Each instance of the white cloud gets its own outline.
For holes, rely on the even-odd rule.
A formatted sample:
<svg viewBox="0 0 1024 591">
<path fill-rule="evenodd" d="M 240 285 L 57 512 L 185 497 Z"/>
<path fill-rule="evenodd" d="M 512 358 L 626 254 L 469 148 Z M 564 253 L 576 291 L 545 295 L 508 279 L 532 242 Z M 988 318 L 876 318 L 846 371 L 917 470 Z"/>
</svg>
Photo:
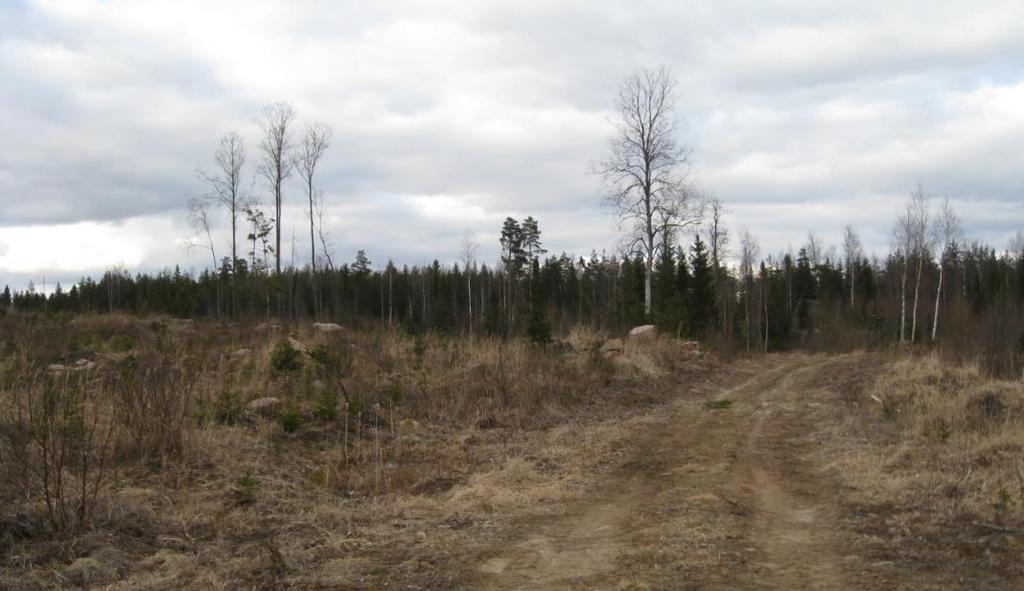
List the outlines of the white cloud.
<svg viewBox="0 0 1024 591">
<path fill-rule="evenodd" d="M 247 138 L 251 163 L 258 157 L 255 115 L 266 101 L 292 100 L 303 122 L 325 120 L 336 132 L 320 176 L 329 201 L 327 222 L 340 259 L 348 260 L 357 248 L 366 248 L 377 263 L 452 260 L 464 229 L 475 230 L 488 257 L 496 257 L 498 225 L 506 215 L 538 217 L 550 249 L 583 253 L 615 245 L 614 224 L 598 207 L 601 181 L 586 171 L 605 154 L 609 111 L 619 79 L 636 66 L 669 63 L 679 75 L 684 142 L 693 148 L 694 177 L 733 209 L 731 226 L 749 225 L 768 253 L 802 241 L 809 228 L 836 242 L 844 224 L 857 224 L 869 249 L 884 253 L 893 216 L 917 182 L 960 207 L 972 236 L 999 243 L 1024 221 L 1024 78 L 1015 59 L 1024 51 L 1024 4 L 1007 0 L 941 5 L 923 0 L 807 2 L 789 0 L 676 3 L 651 0 L 638 9 L 615 3 L 524 1 L 344 3 L 122 0 L 41 1 L 0 7 L 0 134 L 9 140 L 0 145 L 0 233 L 10 248 L 0 258 L 0 274 L 24 276 L 44 268 L 93 273 L 118 262 L 147 269 L 205 264 L 202 256 L 182 254 L 184 200 L 201 189 L 192 176 L 196 166 L 208 166 L 219 134 L 236 129 Z M 286 187 L 285 235 L 304 226 L 297 186 Z M 40 236 L 54 245 L 32 249 Z M 227 243 L 220 219 L 216 239 Z"/>
</svg>

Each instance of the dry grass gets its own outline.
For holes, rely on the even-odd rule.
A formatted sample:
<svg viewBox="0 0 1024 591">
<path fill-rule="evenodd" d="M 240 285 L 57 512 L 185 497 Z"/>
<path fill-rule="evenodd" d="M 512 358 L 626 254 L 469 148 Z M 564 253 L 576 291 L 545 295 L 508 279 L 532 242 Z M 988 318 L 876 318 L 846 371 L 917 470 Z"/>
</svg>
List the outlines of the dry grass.
<svg viewBox="0 0 1024 591">
<path fill-rule="evenodd" d="M 683 357 L 670 339 L 628 344 L 624 359 L 614 364 L 595 351 L 605 337 L 578 329 L 557 345 L 540 349 L 524 342 L 411 335 L 385 331 L 318 333 L 308 326 L 228 325 L 110 316 L 55 319 L 11 315 L 1 318 L 0 402 L 23 390 L 22 377 L 54 363 L 70 364 L 82 358 L 97 364 L 88 375 L 115 388 L 97 390 L 116 404 L 114 454 L 89 521 L 71 533 L 47 526 L 39 497 L 8 479 L 0 489 L 0 588 L 35 589 L 102 586 L 118 589 L 364 588 L 398 581 L 421 586 L 445 586 L 436 578 L 445 545 L 482 543 L 508 512 L 543 512 L 544 503 L 577 495 L 584 474 L 605 452 L 626 444 L 638 426 L 634 410 L 670 398 L 681 375 L 706 373 L 708 362 Z M 275 368 L 274 349 L 290 335 L 311 353 L 300 355 L 297 369 Z M 269 396 L 282 400 L 282 414 L 262 417 L 243 410 L 248 401 Z M 286 430 L 285 414 L 298 423 Z"/>
<path fill-rule="evenodd" d="M 873 355 L 834 377 L 833 389 L 846 404 L 826 438 L 820 454 L 850 488 L 850 501 L 860 514 L 885 516 L 886 529 L 868 533 L 890 541 L 925 563 L 964 559 L 989 561 L 993 569 L 1013 562 L 996 558 L 1017 548 L 1024 523 L 1024 383 L 995 380 L 983 377 L 977 366 L 955 367 L 944 363 L 935 355 L 925 355 L 887 362 Z"/>
</svg>

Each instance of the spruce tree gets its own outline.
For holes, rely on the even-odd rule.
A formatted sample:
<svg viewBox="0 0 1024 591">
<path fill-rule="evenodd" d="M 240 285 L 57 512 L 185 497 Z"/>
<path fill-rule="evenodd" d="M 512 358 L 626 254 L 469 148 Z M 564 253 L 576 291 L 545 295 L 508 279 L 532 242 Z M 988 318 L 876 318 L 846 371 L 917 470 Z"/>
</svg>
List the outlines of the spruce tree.
<svg viewBox="0 0 1024 591">
<path fill-rule="evenodd" d="M 689 303 L 688 307 L 689 317 L 689 330 L 691 335 L 700 338 L 705 337 L 709 329 L 717 324 L 717 308 L 714 295 L 713 273 L 705 246 L 698 234 L 691 249 L 692 278 Z"/>
<path fill-rule="evenodd" d="M 551 332 L 546 313 L 543 294 L 540 284 L 540 272 L 538 259 L 534 258 L 532 264 L 532 269 L 530 279 L 531 287 L 530 291 L 531 301 L 529 320 L 527 328 L 528 336 L 533 343 L 540 344 L 548 344 L 551 340 Z"/>
<path fill-rule="evenodd" d="M 661 330 L 674 330 L 672 312 L 675 297 L 675 264 L 673 248 L 663 248 L 655 265 L 654 288 L 654 316 L 656 323 Z"/>
<path fill-rule="evenodd" d="M 680 309 L 679 316 L 679 324 L 676 328 L 678 334 L 683 335 L 688 333 L 689 308 L 688 303 L 690 299 L 691 277 L 686 255 L 685 249 L 681 247 L 678 253 L 678 262 L 675 279 L 675 290 L 677 294 Z"/>
</svg>

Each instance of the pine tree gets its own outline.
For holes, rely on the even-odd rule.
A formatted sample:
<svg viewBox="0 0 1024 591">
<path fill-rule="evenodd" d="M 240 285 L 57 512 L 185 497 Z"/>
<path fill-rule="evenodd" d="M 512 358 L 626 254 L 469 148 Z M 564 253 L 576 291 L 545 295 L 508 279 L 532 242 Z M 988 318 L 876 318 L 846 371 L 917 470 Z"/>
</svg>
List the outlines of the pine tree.
<svg viewBox="0 0 1024 591">
<path fill-rule="evenodd" d="M 698 234 L 691 249 L 692 279 L 688 309 L 689 315 L 689 330 L 691 335 L 700 338 L 705 337 L 709 329 L 717 325 L 717 307 L 714 296 L 713 273 L 705 246 Z"/>
<path fill-rule="evenodd" d="M 12 304 L 12 295 L 9 286 L 4 285 L 6 286 L 1 294 L 0 292 L 0 308 L 10 308 Z"/>
</svg>

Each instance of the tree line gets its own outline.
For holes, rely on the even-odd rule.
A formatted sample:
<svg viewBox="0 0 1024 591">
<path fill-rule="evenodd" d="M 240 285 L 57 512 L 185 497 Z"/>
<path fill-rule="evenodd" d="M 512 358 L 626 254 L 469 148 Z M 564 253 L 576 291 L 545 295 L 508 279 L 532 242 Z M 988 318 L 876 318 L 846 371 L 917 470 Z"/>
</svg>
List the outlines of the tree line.
<svg viewBox="0 0 1024 591">
<path fill-rule="evenodd" d="M 212 266 L 194 276 L 176 269 L 132 276 L 122 269 L 111 269 L 98 279 L 84 278 L 66 292 L 60 287 L 48 296 L 33 290 L 0 292 L 0 310 L 154 313 L 185 317 L 331 319 L 355 324 L 371 322 L 410 329 L 526 336 L 541 344 L 577 325 L 619 331 L 643 323 L 656 323 L 663 333 L 707 341 L 724 353 L 780 350 L 796 346 L 823 349 L 933 343 L 958 356 L 978 358 L 994 374 L 1020 376 L 1024 354 L 1024 237 L 1019 233 L 1006 251 L 964 240 L 960 220 L 947 199 L 935 207 L 921 185 L 914 190 L 893 225 L 891 252 L 883 258 L 866 256 L 855 228 L 845 227 L 840 252 L 810 232 L 798 251 L 762 255 L 757 240 L 746 227 L 731 235 L 725 219 L 729 212 L 721 200 L 705 198 L 688 176 L 689 149 L 678 143 L 674 78 L 668 69 L 640 69 L 623 83 L 617 101 L 618 117 L 607 160 L 593 166 L 607 186 L 605 202 L 618 215 L 623 241 L 617 252 L 548 255 L 537 219 L 505 219 L 500 234 L 501 259 L 492 265 L 476 261 L 476 242 L 467 234 L 456 265 L 397 266 L 390 261 L 375 267 L 362 250 L 351 263 L 336 264 L 322 223 L 323 195 L 315 179 L 320 162 L 332 139 L 329 126 L 311 123 L 298 143 L 291 137 L 297 114 L 287 103 L 268 105 L 257 118 L 263 133 L 256 170 L 273 200 L 273 210 L 263 209 L 245 183 L 246 146 L 237 132 L 224 135 L 215 152 L 215 170 L 196 174 L 209 192 L 190 201 L 189 212 L 200 246 L 210 250 Z M 297 170 L 308 214 L 310 255 L 305 267 L 282 263 L 280 230 L 284 183 Z M 231 222 L 230 255 L 217 259 L 210 219 L 219 208 Z M 237 228 L 246 225 L 245 252 L 239 252 Z"/>
</svg>

